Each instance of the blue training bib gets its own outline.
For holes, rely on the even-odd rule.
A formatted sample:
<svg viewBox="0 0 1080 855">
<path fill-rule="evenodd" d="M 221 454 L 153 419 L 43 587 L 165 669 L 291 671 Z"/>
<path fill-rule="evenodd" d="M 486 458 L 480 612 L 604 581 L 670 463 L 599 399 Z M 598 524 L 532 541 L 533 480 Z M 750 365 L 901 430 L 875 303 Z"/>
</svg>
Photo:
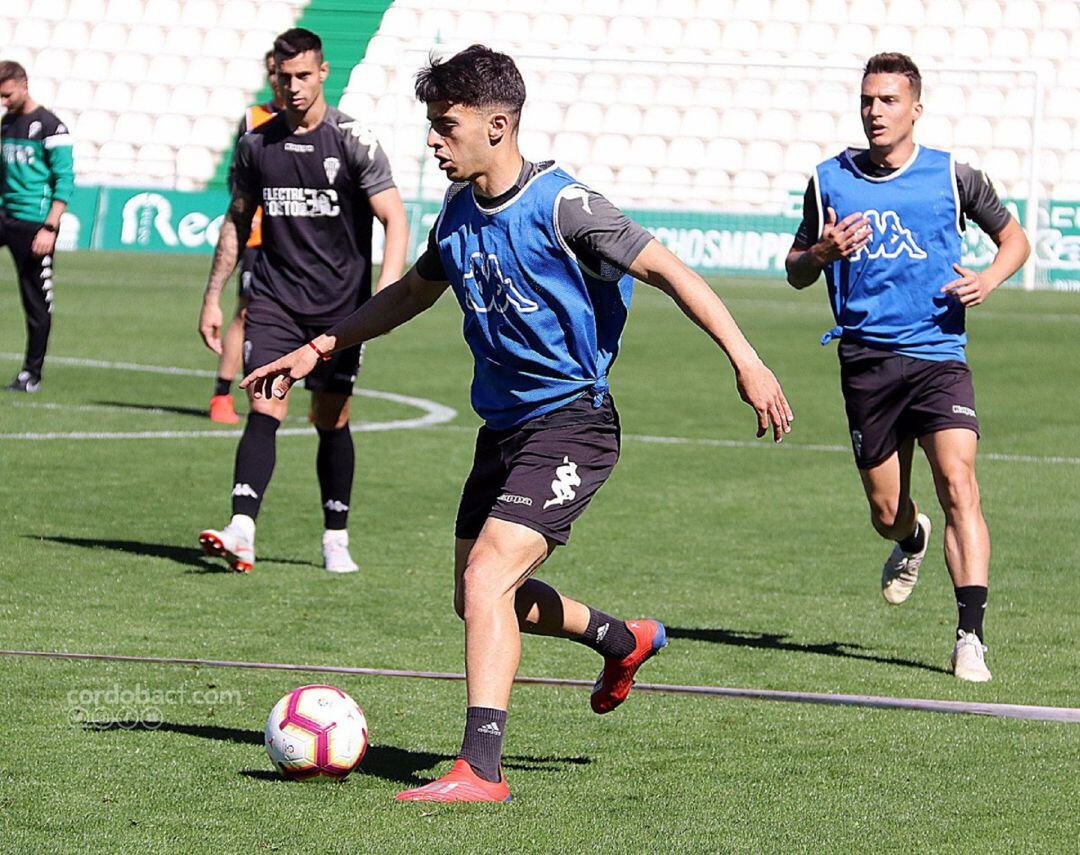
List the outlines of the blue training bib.
<svg viewBox="0 0 1080 855">
<path fill-rule="evenodd" d="M 835 262 L 825 267 L 829 296 L 837 326 L 823 337 L 822 343 L 840 336 L 869 346 L 931 361 L 965 360 L 966 333 L 964 308 L 958 300 L 941 292 L 942 286 L 959 277 L 951 265 L 961 261 L 962 229 L 955 166 L 951 153 L 918 146 L 909 161 L 889 176 L 874 178 L 859 171 L 848 150 L 816 167 L 819 224 L 824 224 L 829 206 L 835 210 L 837 223 L 854 212 L 863 212 L 874 231 L 870 242 L 853 257 Z"/>
<path fill-rule="evenodd" d="M 598 407 L 608 387 L 607 374 L 617 354 L 630 303 L 633 280 L 627 273 L 607 278 L 585 268 L 563 241 L 556 221 L 559 201 L 564 198 L 579 199 L 588 206 L 587 189 L 553 164 L 533 177 L 512 200 L 487 213 L 477 205 L 470 185 L 456 184 L 449 189 L 436 229 L 439 254 L 456 297 L 464 314 L 463 333 L 475 360 L 471 397 L 474 409 L 490 428 L 506 429 L 564 405 L 589 392 Z"/>
</svg>

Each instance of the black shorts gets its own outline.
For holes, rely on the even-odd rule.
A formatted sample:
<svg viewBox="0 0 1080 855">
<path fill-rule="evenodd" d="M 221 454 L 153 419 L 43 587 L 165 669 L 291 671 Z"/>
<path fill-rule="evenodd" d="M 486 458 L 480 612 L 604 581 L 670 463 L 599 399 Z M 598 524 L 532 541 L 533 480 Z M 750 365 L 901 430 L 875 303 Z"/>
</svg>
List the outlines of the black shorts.
<svg viewBox="0 0 1080 855">
<path fill-rule="evenodd" d="M 311 325 L 297 318 L 273 300 L 261 296 L 252 299 L 247 310 L 243 353 L 245 374 L 306 344 L 329 328 L 333 323 Z M 330 360 L 320 362 L 305 380 L 305 387 L 310 390 L 350 395 L 362 362 L 363 346 L 356 346 L 334 354 Z"/>
<path fill-rule="evenodd" d="M 256 261 L 260 252 L 260 247 L 246 247 L 241 256 L 239 264 L 238 287 L 238 297 L 241 299 L 249 299 L 251 294 L 252 272 Z"/>
<path fill-rule="evenodd" d="M 971 372 L 964 361 L 933 361 L 894 354 L 849 342 L 841 342 L 839 353 L 841 364 L 841 383 L 856 462 L 859 469 L 872 468 L 887 459 L 906 440 L 949 428 L 965 428 L 979 434 Z"/>
<path fill-rule="evenodd" d="M 488 517 L 519 523 L 536 531 L 557 544 L 566 544 L 571 527 L 612 472 L 620 452 L 620 430 L 618 414 L 609 395 L 600 408 L 593 408 L 591 394 L 558 409 L 507 430 L 493 430 L 485 426 L 478 433 L 473 468 L 463 488 L 455 529 L 456 538 L 476 539 Z"/>
</svg>

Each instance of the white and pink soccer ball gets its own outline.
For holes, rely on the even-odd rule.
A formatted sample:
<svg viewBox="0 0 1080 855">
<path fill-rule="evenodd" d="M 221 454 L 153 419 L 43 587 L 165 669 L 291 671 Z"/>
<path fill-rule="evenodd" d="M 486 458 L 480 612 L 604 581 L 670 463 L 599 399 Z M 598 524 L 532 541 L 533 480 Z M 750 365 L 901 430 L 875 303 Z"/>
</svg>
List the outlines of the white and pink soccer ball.
<svg viewBox="0 0 1080 855">
<path fill-rule="evenodd" d="M 350 696 L 336 687 L 325 685 L 306 685 L 293 690 L 279 700 L 270 713 L 266 726 L 265 741 L 267 753 L 276 770 L 287 779 L 300 780 L 321 777 L 343 780 L 362 760 L 368 744 L 366 719 L 362 710 Z"/>
</svg>

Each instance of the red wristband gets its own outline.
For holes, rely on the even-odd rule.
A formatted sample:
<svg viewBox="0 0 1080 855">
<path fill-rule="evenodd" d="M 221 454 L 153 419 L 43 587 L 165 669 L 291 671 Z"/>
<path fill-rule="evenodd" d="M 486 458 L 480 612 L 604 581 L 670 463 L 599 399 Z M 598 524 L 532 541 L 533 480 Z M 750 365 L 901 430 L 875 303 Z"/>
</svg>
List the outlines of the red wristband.
<svg viewBox="0 0 1080 855">
<path fill-rule="evenodd" d="M 327 361 L 331 359 L 331 354 L 324 354 L 312 341 L 308 341 L 308 345 L 311 349 L 315 351 L 321 361 Z"/>
</svg>

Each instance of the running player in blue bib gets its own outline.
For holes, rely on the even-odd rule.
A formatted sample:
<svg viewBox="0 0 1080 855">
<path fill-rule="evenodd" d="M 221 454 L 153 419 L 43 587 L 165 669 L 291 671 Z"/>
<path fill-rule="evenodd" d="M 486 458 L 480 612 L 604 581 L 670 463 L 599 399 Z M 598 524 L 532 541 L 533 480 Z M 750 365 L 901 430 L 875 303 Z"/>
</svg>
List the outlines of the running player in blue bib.
<svg viewBox="0 0 1080 855">
<path fill-rule="evenodd" d="M 869 150 L 848 149 L 818 166 L 805 196 L 804 217 L 787 260 L 788 282 L 799 290 L 813 284 L 824 270 L 836 326 L 823 336 L 823 343 L 838 337 L 841 382 L 856 461 L 878 534 L 897 543 L 882 570 L 882 593 L 890 604 L 900 604 L 910 596 L 929 543 L 931 523 L 908 494 L 915 439 L 927 454 L 945 521 L 945 560 L 954 584 L 959 618 L 951 665 L 957 678 L 980 682 L 992 677 L 985 663 L 983 616 L 987 597 L 990 539 L 980 506 L 975 467 L 978 427 L 971 375 L 965 359 L 965 313 L 1021 267 L 1029 253 L 1029 243 L 1017 221 L 1004 209 L 986 177 L 943 152 L 915 144 L 913 126 L 922 113 L 920 73 L 910 57 L 895 53 L 872 56 L 864 69 L 860 110 Z M 964 219 L 973 219 L 999 246 L 993 262 L 980 273 L 960 266 Z"/>
<path fill-rule="evenodd" d="M 663 624 L 649 619 L 623 621 L 564 596 L 532 575 L 558 545 L 566 544 L 572 524 L 610 474 L 619 455 L 619 421 L 607 381 L 630 305 L 633 278 L 662 289 L 717 342 L 734 366 L 740 396 L 756 410 L 759 437 L 770 428 L 779 443 L 793 417 L 779 385 L 708 285 L 604 198 L 551 163 L 529 163 L 520 154 L 516 136 L 526 88 L 512 58 L 476 44 L 444 62 L 434 61 L 418 74 L 416 89 L 432 123 L 427 142 L 451 184 L 425 253 L 401 280 L 375 295 L 364 307 L 296 351 L 250 374 L 243 382 L 258 398 L 279 397 L 330 354 L 384 334 L 430 307 L 449 286 L 464 313 L 464 336 L 476 360 L 471 402 L 485 423 L 479 432 L 473 469 L 465 484 L 456 522 L 455 607 L 465 623 L 468 709 L 462 751 L 450 772 L 434 782 L 397 795 L 409 801 L 507 801 L 510 794 L 500 764 L 509 695 L 520 658 L 520 632 L 575 639 L 603 655 L 604 665 L 591 697 L 593 711 L 606 714 L 627 699 L 636 670 L 667 642 Z"/>
</svg>

